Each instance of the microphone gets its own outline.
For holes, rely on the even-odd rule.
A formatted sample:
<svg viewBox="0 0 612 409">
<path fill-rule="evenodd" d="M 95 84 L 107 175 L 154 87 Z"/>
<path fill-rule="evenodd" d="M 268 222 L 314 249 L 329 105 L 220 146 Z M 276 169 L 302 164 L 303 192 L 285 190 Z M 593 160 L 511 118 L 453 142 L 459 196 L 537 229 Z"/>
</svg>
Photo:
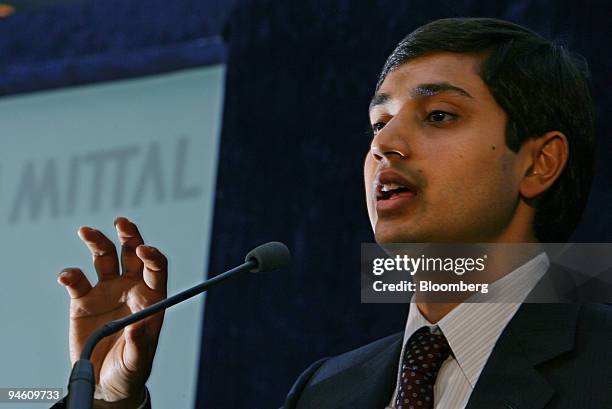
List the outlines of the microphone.
<svg viewBox="0 0 612 409">
<path fill-rule="evenodd" d="M 287 246 L 280 242 L 273 241 L 261 245 L 252 250 L 246 255 L 244 263 L 215 277 L 175 295 L 150 306 L 135 313 L 109 323 L 96 330 L 88 339 L 81 353 L 79 360 L 75 362 L 69 379 L 67 409 L 91 409 L 95 385 L 94 369 L 90 360 L 93 350 L 100 340 L 122 329 L 127 326 L 208 290 L 210 288 L 234 276 L 247 271 L 256 273 L 276 270 L 288 266 L 290 262 L 290 252 Z"/>
</svg>

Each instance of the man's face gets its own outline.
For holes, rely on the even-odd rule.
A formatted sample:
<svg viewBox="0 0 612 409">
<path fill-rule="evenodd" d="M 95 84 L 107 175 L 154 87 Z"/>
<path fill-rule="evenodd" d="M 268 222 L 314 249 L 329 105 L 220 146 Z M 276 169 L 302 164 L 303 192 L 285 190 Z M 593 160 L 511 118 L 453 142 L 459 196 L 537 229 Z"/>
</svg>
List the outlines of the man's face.
<svg viewBox="0 0 612 409">
<path fill-rule="evenodd" d="M 506 114 L 496 102 L 478 73 L 481 57 L 467 54 L 437 53 L 412 60 L 398 67 L 388 74 L 373 100 L 370 110 L 370 118 L 374 135 L 364 166 L 365 189 L 369 216 L 377 242 L 495 242 L 506 233 L 514 218 L 519 199 L 519 185 L 523 171 L 516 155 L 505 144 Z"/>
</svg>

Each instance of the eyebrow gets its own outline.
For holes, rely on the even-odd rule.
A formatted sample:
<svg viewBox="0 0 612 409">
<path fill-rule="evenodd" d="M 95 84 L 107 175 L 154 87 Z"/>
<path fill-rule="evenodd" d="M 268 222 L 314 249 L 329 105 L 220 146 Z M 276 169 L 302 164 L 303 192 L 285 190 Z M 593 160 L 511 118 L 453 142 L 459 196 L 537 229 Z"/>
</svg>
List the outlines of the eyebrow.
<svg viewBox="0 0 612 409">
<path fill-rule="evenodd" d="M 369 105 L 369 109 L 371 109 L 376 106 L 385 104 L 387 102 L 392 98 L 387 94 L 383 93 L 376 93 L 372 99 Z"/>
<path fill-rule="evenodd" d="M 439 82 L 435 83 L 428 83 L 420 84 L 411 90 L 408 94 L 412 97 L 430 97 L 445 92 L 451 92 L 467 98 L 473 98 L 467 91 L 460 87 L 451 84 L 447 82 Z M 369 109 L 373 108 L 376 106 L 384 104 L 391 100 L 391 96 L 389 94 L 381 93 L 376 93 L 370 102 Z"/>
</svg>

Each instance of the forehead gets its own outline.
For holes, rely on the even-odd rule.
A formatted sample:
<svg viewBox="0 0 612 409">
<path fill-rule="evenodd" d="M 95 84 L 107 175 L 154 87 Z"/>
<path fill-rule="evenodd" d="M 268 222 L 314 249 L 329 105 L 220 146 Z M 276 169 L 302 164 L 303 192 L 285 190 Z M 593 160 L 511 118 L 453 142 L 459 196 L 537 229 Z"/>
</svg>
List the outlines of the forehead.
<svg viewBox="0 0 612 409">
<path fill-rule="evenodd" d="M 463 90 L 474 99 L 495 102 L 486 85 L 480 77 L 479 70 L 483 58 L 482 55 L 450 53 L 437 53 L 416 58 L 400 65 L 388 73 L 373 99 L 371 103 L 375 106 L 394 100 L 401 100 L 418 97 L 425 97 L 444 92 L 448 92 L 456 94 L 462 94 L 459 90 Z M 438 87 L 421 87 L 425 84 L 438 84 Z"/>
</svg>

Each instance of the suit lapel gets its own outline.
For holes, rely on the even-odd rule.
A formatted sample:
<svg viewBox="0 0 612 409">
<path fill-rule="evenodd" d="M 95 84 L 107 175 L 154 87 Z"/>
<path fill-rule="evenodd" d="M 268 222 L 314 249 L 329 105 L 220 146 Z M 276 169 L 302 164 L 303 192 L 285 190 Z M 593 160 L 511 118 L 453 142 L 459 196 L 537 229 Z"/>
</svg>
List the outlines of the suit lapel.
<svg viewBox="0 0 612 409">
<path fill-rule="evenodd" d="M 467 405 L 467 409 L 543 409 L 555 394 L 555 390 L 534 367 L 573 349 L 577 316 L 580 306 L 575 304 L 523 304 L 500 337 L 483 370 Z"/>
</svg>

